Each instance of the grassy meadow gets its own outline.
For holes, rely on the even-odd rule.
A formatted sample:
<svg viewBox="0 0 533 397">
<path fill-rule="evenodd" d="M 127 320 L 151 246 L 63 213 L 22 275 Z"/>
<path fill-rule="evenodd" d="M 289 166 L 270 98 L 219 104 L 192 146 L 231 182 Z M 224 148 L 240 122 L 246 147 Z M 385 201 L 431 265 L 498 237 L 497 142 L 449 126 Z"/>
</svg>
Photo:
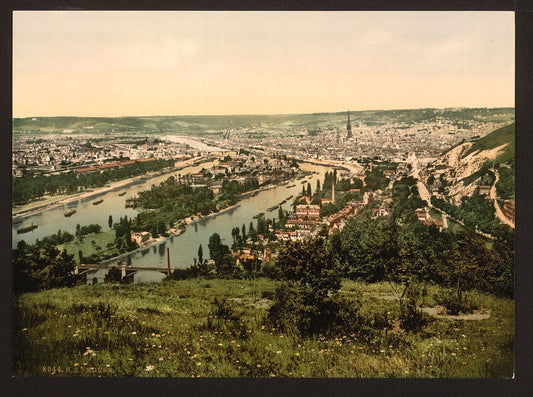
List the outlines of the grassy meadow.
<svg viewBox="0 0 533 397">
<path fill-rule="evenodd" d="M 418 332 L 407 332 L 399 328 L 397 322 L 399 306 L 388 283 L 365 284 L 344 280 L 340 293 L 361 306 L 362 326 L 375 328 L 369 333 L 362 333 L 358 330 L 334 337 L 320 336 L 305 338 L 279 332 L 268 324 L 267 311 L 277 282 L 267 279 L 247 280 L 197 279 L 137 285 L 104 284 L 50 290 L 16 296 L 14 304 L 13 338 L 14 342 L 13 375 L 24 376 L 253 377 L 358 377 L 369 378 L 408 377 L 445 378 L 512 377 L 514 365 L 514 301 L 473 292 L 468 295 L 490 317 L 482 320 L 448 319 L 427 316 L 427 323 Z M 434 297 L 441 292 L 441 288 L 427 285 L 421 301 L 422 306 L 435 306 Z M 391 326 L 379 328 L 380 320 Z"/>
<path fill-rule="evenodd" d="M 110 257 L 118 255 L 119 251 L 115 245 L 115 231 L 111 229 L 106 231 L 86 236 L 81 241 L 77 238 L 62 245 L 58 245 L 58 249 L 61 250 L 65 249 L 69 255 L 73 255 L 76 263 L 79 264 L 80 260 L 78 253 L 80 249 L 84 257 L 88 257 L 94 254 L 102 256 L 106 255 Z"/>
</svg>

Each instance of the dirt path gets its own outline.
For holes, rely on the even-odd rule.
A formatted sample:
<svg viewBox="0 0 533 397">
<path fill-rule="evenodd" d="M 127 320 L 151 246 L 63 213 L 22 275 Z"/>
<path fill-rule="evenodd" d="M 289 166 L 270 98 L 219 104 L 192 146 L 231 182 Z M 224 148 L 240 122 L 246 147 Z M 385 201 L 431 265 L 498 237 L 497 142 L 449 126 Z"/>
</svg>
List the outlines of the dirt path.
<svg viewBox="0 0 533 397">
<path fill-rule="evenodd" d="M 499 179 L 499 175 L 497 171 L 494 171 L 495 176 L 495 180 L 490 190 L 490 197 L 493 201 L 496 212 L 496 214 L 501 221 L 514 229 L 515 227 L 515 223 L 506 217 L 502 210 L 501 209 L 499 204 L 497 200 L 496 187 L 496 185 Z"/>
</svg>

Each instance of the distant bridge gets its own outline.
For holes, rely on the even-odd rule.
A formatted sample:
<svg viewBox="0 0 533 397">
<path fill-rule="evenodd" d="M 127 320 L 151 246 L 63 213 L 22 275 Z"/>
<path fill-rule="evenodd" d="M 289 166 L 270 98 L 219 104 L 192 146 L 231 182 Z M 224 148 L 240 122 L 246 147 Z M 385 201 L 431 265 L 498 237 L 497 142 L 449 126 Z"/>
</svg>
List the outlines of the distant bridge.
<svg viewBox="0 0 533 397">
<path fill-rule="evenodd" d="M 166 267 L 146 267 L 138 266 L 116 265 L 94 264 L 81 264 L 75 266 L 74 270 L 74 274 L 81 275 L 86 273 L 92 270 L 102 270 L 100 269 L 108 270 L 114 267 L 119 267 L 121 270 L 121 278 L 125 278 L 127 275 L 131 275 L 136 273 L 136 272 L 145 270 L 152 271 L 157 271 L 166 275 L 169 276 L 171 269 Z"/>
</svg>

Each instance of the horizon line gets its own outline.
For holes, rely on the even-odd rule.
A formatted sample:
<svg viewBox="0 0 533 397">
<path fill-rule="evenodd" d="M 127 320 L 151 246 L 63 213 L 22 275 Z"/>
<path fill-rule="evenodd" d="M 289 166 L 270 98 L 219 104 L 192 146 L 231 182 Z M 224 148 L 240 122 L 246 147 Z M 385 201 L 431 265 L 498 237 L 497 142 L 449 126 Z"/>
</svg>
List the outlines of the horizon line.
<svg viewBox="0 0 533 397">
<path fill-rule="evenodd" d="M 302 115 L 325 114 L 337 114 L 348 113 L 348 111 L 317 111 L 319 112 L 299 113 L 243 113 L 221 114 L 165 114 L 143 115 L 129 115 L 107 116 L 69 115 L 64 115 L 42 116 L 35 115 L 14 117 L 13 115 L 11 119 L 42 118 L 58 118 L 62 117 L 87 118 L 126 118 L 135 117 L 139 118 L 158 117 L 201 117 L 240 116 L 279 116 Z M 515 109 L 515 105 L 511 106 L 475 106 L 471 107 L 465 106 L 428 107 L 398 108 L 369 109 L 353 110 L 348 110 L 353 113 L 361 112 L 384 111 L 395 111 L 418 110 L 436 110 L 459 109 Z"/>
</svg>

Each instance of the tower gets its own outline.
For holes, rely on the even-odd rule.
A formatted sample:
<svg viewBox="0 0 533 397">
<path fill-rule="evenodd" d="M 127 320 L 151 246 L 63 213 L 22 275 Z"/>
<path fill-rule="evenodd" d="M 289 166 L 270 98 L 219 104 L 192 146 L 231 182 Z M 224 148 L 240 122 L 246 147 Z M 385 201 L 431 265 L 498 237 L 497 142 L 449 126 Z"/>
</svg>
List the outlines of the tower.
<svg viewBox="0 0 533 397">
<path fill-rule="evenodd" d="M 335 203 L 335 181 L 336 180 L 332 179 L 332 196 L 331 200 L 334 205 Z"/>
<path fill-rule="evenodd" d="M 347 129 L 347 139 L 351 138 L 352 137 L 352 133 L 350 121 L 350 114 L 348 109 L 348 114 Z"/>
</svg>

